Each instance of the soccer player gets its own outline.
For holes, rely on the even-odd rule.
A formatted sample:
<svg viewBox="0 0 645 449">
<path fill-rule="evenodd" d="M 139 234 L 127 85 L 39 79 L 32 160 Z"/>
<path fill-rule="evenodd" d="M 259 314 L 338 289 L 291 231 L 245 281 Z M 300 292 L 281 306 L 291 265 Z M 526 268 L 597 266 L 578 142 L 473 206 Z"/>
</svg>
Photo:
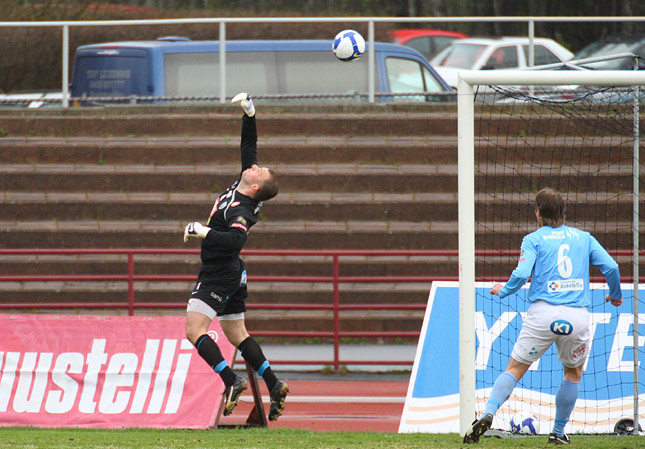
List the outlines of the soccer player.
<svg viewBox="0 0 645 449">
<path fill-rule="evenodd" d="M 594 237 L 587 232 L 565 225 L 565 204 L 559 193 L 550 188 L 543 188 L 536 196 L 536 216 L 540 229 L 524 237 L 518 264 L 505 285 L 495 284 L 489 293 L 503 298 L 515 293 L 532 277 L 527 299 L 531 304 L 512 352 L 506 371 L 498 376 L 494 384 L 484 413 L 465 434 L 463 443 L 476 443 L 491 426 L 494 414 L 509 397 L 517 383 L 536 360 L 555 342 L 559 359 L 564 367 L 564 378 L 555 397 L 556 408 L 554 425 L 548 439 L 549 444 L 571 444 L 564 430 L 577 400 L 584 363 L 588 357 L 592 338 L 590 317 L 587 309 L 591 304 L 589 281 L 589 263 L 598 266 L 607 280 L 609 291 L 606 301 L 617 307 L 623 304 L 618 265 Z"/>
<path fill-rule="evenodd" d="M 283 413 L 285 399 L 289 391 L 287 383 L 277 379 L 260 346 L 247 332 L 244 319 L 245 303 L 247 296 L 247 276 L 244 263 L 239 255 L 247 239 L 249 230 L 258 220 L 259 212 L 263 203 L 277 195 L 279 189 L 274 171 L 257 165 L 257 132 L 254 106 L 251 97 L 245 93 L 240 93 L 232 99 L 232 103 L 240 103 L 245 113 L 242 120 L 241 149 L 242 172 L 240 176 L 215 202 L 206 226 L 196 222 L 189 223 L 184 230 L 184 243 L 192 238 L 200 238 L 202 266 L 188 303 L 186 318 L 186 336 L 195 346 L 199 354 L 221 377 L 225 385 L 225 404 L 224 415 L 229 415 L 237 404 L 242 393 L 248 386 L 247 380 L 237 376 L 224 359 L 218 346 L 207 333 L 210 323 L 217 316 L 222 329 L 228 340 L 237 347 L 247 363 L 264 378 L 270 394 L 269 420 L 274 421 Z"/>
</svg>

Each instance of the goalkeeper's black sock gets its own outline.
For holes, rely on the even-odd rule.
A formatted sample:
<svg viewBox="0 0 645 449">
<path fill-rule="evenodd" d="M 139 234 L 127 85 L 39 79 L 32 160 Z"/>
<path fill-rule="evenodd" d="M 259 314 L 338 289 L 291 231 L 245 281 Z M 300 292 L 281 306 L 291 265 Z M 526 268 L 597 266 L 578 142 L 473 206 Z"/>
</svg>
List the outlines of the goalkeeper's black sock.
<svg viewBox="0 0 645 449">
<path fill-rule="evenodd" d="M 266 359 L 260 346 L 250 335 L 249 337 L 242 342 L 238 347 L 243 357 L 259 375 L 261 375 L 265 382 L 269 391 L 271 391 L 277 382 L 277 378 L 273 372 L 268 361 Z"/>
<path fill-rule="evenodd" d="M 236 376 L 232 369 L 228 365 L 223 356 L 217 344 L 206 333 L 198 338 L 195 344 L 199 354 L 214 370 L 215 372 L 219 374 L 226 386 L 230 386 L 235 382 Z"/>
</svg>

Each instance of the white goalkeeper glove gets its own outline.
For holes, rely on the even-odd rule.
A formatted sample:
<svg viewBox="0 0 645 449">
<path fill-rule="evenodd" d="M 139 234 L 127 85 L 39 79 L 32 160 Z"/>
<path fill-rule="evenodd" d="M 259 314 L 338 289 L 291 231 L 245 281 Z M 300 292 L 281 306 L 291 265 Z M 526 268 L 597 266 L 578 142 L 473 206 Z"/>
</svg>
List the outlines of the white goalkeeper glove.
<svg viewBox="0 0 645 449">
<path fill-rule="evenodd" d="M 184 235 L 184 243 L 194 237 L 199 237 L 203 239 L 206 237 L 211 228 L 205 226 L 198 222 L 193 222 L 188 224 L 185 228 Z"/>
<path fill-rule="evenodd" d="M 239 102 L 244 111 L 247 116 L 252 117 L 255 115 L 255 109 L 250 95 L 246 93 L 239 93 L 230 101 L 233 103 Z"/>
</svg>

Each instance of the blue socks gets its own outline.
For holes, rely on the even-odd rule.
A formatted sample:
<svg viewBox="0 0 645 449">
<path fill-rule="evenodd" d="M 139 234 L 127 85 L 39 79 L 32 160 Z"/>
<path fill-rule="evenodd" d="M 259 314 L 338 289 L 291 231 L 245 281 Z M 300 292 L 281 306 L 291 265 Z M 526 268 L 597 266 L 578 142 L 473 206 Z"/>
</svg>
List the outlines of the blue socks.
<svg viewBox="0 0 645 449">
<path fill-rule="evenodd" d="M 563 380 L 555 398 L 556 407 L 555 416 L 555 423 L 551 432 L 561 437 L 564 433 L 564 428 L 570 417 L 576 403 L 579 392 L 579 382 L 572 382 Z"/>
<path fill-rule="evenodd" d="M 488 401 L 486 405 L 485 414 L 489 414 L 494 415 L 501 406 L 508 398 L 512 392 L 517 382 L 514 375 L 507 372 L 504 372 L 499 375 L 494 384 Z"/>
<path fill-rule="evenodd" d="M 551 432 L 559 436 L 564 435 L 564 428 L 568 421 L 573 410 L 578 397 L 580 383 L 563 380 L 555 398 L 556 409 L 555 414 L 555 423 Z M 488 401 L 484 413 L 494 415 L 501 406 L 508 398 L 512 392 L 517 382 L 514 376 L 510 373 L 504 372 L 498 376 L 494 384 Z"/>
</svg>

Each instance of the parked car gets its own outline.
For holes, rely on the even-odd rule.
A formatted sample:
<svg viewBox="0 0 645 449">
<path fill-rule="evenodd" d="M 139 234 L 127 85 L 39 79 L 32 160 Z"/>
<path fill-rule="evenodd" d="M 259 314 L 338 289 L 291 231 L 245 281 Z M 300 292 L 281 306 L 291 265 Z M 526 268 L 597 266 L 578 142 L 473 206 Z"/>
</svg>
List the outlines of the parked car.
<svg viewBox="0 0 645 449">
<path fill-rule="evenodd" d="M 501 38 L 469 38 L 455 41 L 434 57 L 430 62 L 435 69 L 450 86 L 456 87 L 460 70 L 486 70 L 528 68 L 529 39 L 520 37 L 503 37 Z M 574 56 L 571 52 L 555 41 L 547 38 L 534 38 L 534 66 L 563 62 L 569 60 Z"/>
<path fill-rule="evenodd" d="M 418 51 L 429 60 L 433 58 L 437 53 L 457 39 L 463 39 L 469 36 L 463 33 L 447 30 L 410 28 L 408 29 L 398 29 L 391 32 L 391 37 L 393 42 L 400 45 L 406 45 Z"/>
<path fill-rule="evenodd" d="M 645 58 L 645 33 L 626 34 L 620 33 L 611 35 L 606 38 L 593 42 L 575 54 L 573 59 L 577 61 L 583 59 L 602 57 L 623 53 L 631 53 Z M 634 66 L 631 58 L 621 58 L 606 61 L 590 63 L 585 63 L 579 66 L 589 69 L 610 70 L 633 70 Z M 639 60 L 639 69 L 645 69 L 645 62 Z"/>
<path fill-rule="evenodd" d="M 82 46 L 77 49 L 72 78 L 71 92 L 73 97 L 140 96 L 167 97 L 215 97 L 220 96 L 219 41 L 195 41 L 185 38 L 164 38 L 154 41 L 115 42 Z M 360 101 L 362 97 L 357 94 L 368 92 L 368 57 L 349 63 L 340 62 L 332 53 L 330 40 L 262 40 L 250 41 L 226 41 L 226 96 L 232 96 L 241 91 L 248 91 L 257 96 L 279 94 L 307 95 L 312 94 L 353 94 L 355 97 L 343 97 Z M 452 90 L 437 74 L 424 57 L 414 49 L 394 44 L 375 42 L 376 68 L 375 90 L 377 94 L 418 92 L 448 93 Z M 429 96 L 396 97 L 378 96 L 378 101 L 429 101 Z M 440 95 L 432 100 L 446 98 Z"/>
</svg>

